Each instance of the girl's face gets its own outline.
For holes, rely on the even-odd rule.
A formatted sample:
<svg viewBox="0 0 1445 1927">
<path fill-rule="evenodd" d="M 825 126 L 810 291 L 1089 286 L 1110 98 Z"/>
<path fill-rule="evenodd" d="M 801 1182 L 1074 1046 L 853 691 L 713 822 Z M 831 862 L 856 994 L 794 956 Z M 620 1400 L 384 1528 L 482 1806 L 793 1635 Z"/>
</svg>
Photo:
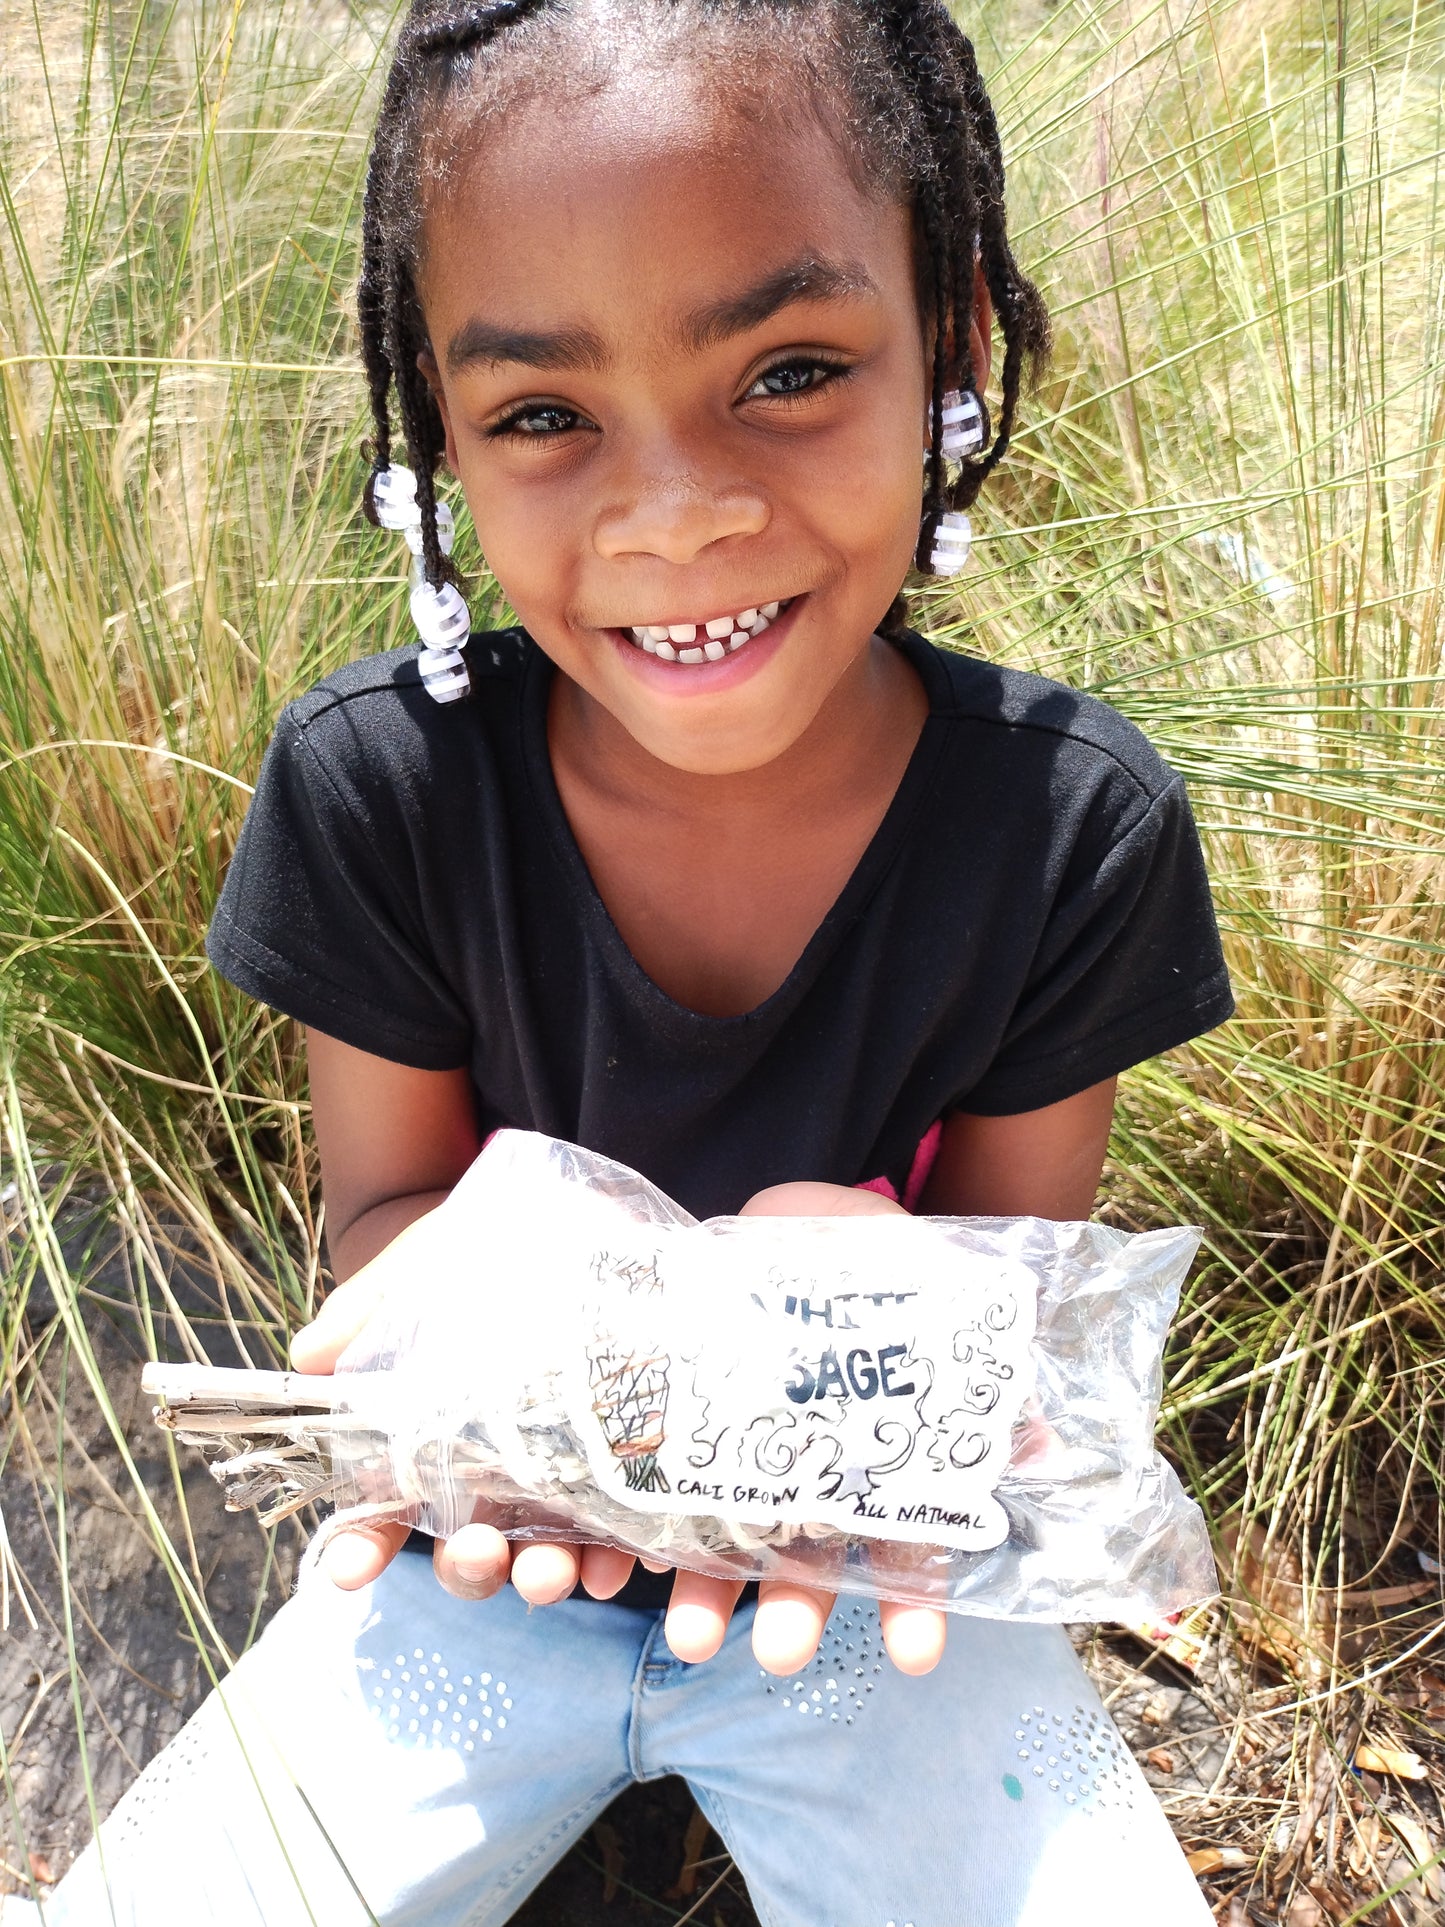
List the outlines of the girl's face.
<svg viewBox="0 0 1445 1927">
<path fill-rule="evenodd" d="M 420 289 L 435 362 L 427 367 L 446 425 L 448 459 L 466 494 L 485 555 L 529 632 L 563 672 L 652 755 L 677 769 L 711 775 L 760 768 L 796 743 L 865 652 L 908 567 L 919 525 L 927 385 L 908 211 L 856 184 L 834 140 L 805 106 L 789 119 L 736 93 L 716 69 L 619 76 L 585 101 L 531 101 L 486 131 L 484 149 L 428 210 Z M 772 623 L 741 643 L 706 628 L 778 604 Z M 648 628 L 684 631 L 650 654 L 635 637 Z"/>
</svg>

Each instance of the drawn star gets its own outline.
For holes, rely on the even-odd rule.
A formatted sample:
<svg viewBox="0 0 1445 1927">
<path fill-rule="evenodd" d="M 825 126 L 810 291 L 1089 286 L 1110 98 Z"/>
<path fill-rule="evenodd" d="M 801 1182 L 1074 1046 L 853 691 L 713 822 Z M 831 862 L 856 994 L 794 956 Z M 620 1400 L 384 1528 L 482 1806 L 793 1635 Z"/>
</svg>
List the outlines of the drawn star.
<svg viewBox="0 0 1445 1927">
<path fill-rule="evenodd" d="M 874 1483 L 867 1469 L 855 1466 L 847 1469 L 839 1486 L 833 1496 L 839 1500 L 850 1498 L 868 1499 L 875 1489 Z"/>
</svg>

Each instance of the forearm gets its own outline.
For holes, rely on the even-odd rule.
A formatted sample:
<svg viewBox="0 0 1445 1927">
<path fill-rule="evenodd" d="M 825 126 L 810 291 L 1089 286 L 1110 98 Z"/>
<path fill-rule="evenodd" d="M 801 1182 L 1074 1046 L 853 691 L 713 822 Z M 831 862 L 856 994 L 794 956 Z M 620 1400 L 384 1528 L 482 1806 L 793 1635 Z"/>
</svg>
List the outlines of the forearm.
<svg viewBox="0 0 1445 1927">
<path fill-rule="evenodd" d="M 369 1208 L 335 1234 L 328 1230 L 327 1243 L 333 1277 L 338 1284 L 346 1281 L 374 1258 L 407 1228 L 442 1203 L 449 1194 L 449 1188 L 438 1188 L 387 1199 Z"/>
</svg>

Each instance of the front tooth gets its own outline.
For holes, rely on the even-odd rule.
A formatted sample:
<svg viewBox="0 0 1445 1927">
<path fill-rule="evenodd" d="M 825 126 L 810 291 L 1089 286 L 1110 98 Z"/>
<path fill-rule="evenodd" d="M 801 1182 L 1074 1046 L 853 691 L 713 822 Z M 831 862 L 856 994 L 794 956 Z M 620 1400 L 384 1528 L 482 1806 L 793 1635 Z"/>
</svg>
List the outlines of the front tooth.
<svg viewBox="0 0 1445 1927">
<path fill-rule="evenodd" d="M 755 636 L 761 633 L 770 626 L 769 619 L 765 614 L 760 612 L 750 626 L 749 631 L 750 636 Z"/>
<path fill-rule="evenodd" d="M 759 612 L 756 608 L 750 608 L 741 612 L 733 619 L 735 627 L 742 630 L 748 630 L 756 619 Z"/>
<path fill-rule="evenodd" d="M 656 653 L 658 657 L 670 661 L 677 661 L 677 652 L 669 641 L 663 640 L 656 643 Z"/>
<path fill-rule="evenodd" d="M 705 659 L 704 649 L 700 648 L 680 649 L 678 659 L 684 664 L 695 664 L 702 663 Z"/>
<path fill-rule="evenodd" d="M 696 634 L 696 625 L 689 623 L 670 625 L 667 629 L 666 634 L 669 640 L 675 644 L 690 644 L 694 642 Z"/>
<path fill-rule="evenodd" d="M 730 641 L 729 648 L 731 652 L 735 652 L 743 647 L 750 638 L 748 635 L 739 633 L 735 635 Z"/>
<path fill-rule="evenodd" d="M 711 620 L 705 625 L 708 638 L 719 639 L 725 638 L 731 633 L 734 626 L 734 617 L 724 617 Z"/>
<path fill-rule="evenodd" d="M 647 626 L 644 633 L 655 643 L 662 643 L 669 640 L 669 633 L 667 627 Z"/>
<path fill-rule="evenodd" d="M 760 613 L 769 620 L 776 617 L 781 606 L 779 602 L 775 601 L 762 605 Z"/>
<path fill-rule="evenodd" d="M 711 637 L 704 647 L 704 653 L 707 660 L 715 662 L 724 658 L 727 652 L 726 646 L 722 640 Z"/>
</svg>

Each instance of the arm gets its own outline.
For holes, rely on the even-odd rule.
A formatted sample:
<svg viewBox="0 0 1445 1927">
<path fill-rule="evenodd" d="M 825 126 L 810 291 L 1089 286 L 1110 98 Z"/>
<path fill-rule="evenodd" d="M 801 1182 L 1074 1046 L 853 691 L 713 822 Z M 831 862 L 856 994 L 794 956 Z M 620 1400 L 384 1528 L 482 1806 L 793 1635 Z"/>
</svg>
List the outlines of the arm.
<svg viewBox="0 0 1445 1927">
<path fill-rule="evenodd" d="M 313 1029 L 306 1034 L 312 1102 L 327 1213 L 327 1243 L 337 1283 L 314 1322 L 294 1336 L 290 1356 L 297 1371 L 330 1372 L 341 1352 L 366 1322 L 387 1285 L 418 1260 L 402 1248 L 463 1175 L 482 1148 L 467 1071 L 434 1072 L 410 1068 L 359 1050 Z M 515 1559 L 508 1541 L 491 1527 L 472 1523 L 434 1547 L 434 1564 L 439 1581 L 457 1596 L 480 1598 L 495 1592 L 510 1577 L 531 1603 L 542 1604 L 571 1592 L 578 1576 L 597 1597 L 609 1596 L 625 1583 L 633 1560 L 607 1547 L 566 1548 L 537 1543 L 518 1548 Z M 409 1535 L 405 1524 L 376 1524 L 340 1532 L 326 1549 L 323 1565 L 335 1583 L 350 1590 L 378 1577 Z"/>
<path fill-rule="evenodd" d="M 1055 1104 L 1030 1112 L 998 1117 L 956 1113 L 946 1120 L 938 1155 L 919 1204 L 921 1214 L 953 1216 L 1034 1216 L 1062 1221 L 1087 1219 L 1092 1211 L 1103 1166 L 1113 1114 L 1117 1079 L 1110 1078 Z"/>
<path fill-rule="evenodd" d="M 306 1040 L 312 1105 L 327 1215 L 327 1243 L 334 1277 L 342 1283 L 368 1263 L 404 1229 L 442 1201 L 481 1150 L 470 1081 L 466 1070 L 437 1072 L 414 1069 L 374 1056 L 311 1029 Z"/>
<path fill-rule="evenodd" d="M 956 1113 L 945 1122 L 939 1151 L 920 1203 L 921 1214 L 943 1216 L 1036 1216 L 1063 1220 L 1087 1218 L 1093 1207 L 1112 1121 L 1116 1081 L 1111 1078 L 1063 1101 L 1029 1113 L 992 1117 Z M 816 1648 L 832 1607 L 833 1595 L 798 1586 L 774 1583 L 762 1586 L 753 1637 L 754 1649 L 763 1666 L 783 1674 L 807 1662 Z M 875 1215 L 901 1212 L 902 1207 L 869 1191 L 803 1181 L 776 1186 L 756 1195 L 744 1208 L 744 1215 Z M 879 1605 L 885 1644 L 895 1664 L 909 1674 L 925 1673 L 938 1663 L 946 1640 L 946 1614 L 885 1601 Z M 684 1573 L 675 1588 L 693 1610 L 691 1657 L 705 1658 L 720 1644 L 732 1602 L 731 1588 Z M 668 1638 L 677 1650 L 669 1617 Z"/>
</svg>

